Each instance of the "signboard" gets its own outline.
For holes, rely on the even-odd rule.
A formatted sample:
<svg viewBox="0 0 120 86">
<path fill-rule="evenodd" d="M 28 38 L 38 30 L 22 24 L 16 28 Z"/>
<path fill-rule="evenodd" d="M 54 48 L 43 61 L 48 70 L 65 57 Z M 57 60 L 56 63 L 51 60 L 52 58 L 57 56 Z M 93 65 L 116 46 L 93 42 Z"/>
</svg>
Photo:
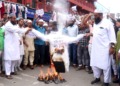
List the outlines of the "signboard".
<svg viewBox="0 0 120 86">
<path fill-rule="evenodd" d="M 38 10 L 36 10 L 36 14 L 40 15 L 44 15 L 44 10 L 42 9 Z"/>
</svg>

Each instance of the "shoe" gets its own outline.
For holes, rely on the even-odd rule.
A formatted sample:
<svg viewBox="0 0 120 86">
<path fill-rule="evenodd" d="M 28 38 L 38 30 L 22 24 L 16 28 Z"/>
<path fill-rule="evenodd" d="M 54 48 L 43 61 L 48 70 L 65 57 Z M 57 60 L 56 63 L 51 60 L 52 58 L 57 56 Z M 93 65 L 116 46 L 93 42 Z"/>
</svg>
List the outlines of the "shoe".
<svg viewBox="0 0 120 86">
<path fill-rule="evenodd" d="M 20 75 L 16 72 L 11 72 L 11 75 Z"/>
<path fill-rule="evenodd" d="M 37 63 L 36 65 L 35 63 L 34 68 L 37 67 Z"/>
<path fill-rule="evenodd" d="M 109 86 L 109 83 L 104 83 L 100 86 Z"/>
<path fill-rule="evenodd" d="M 119 83 L 119 80 L 117 75 L 115 75 L 113 79 L 113 83 Z"/>
<path fill-rule="evenodd" d="M 19 67 L 16 68 L 20 71 L 21 71 L 23 70 Z"/>
<path fill-rule="evenodd" d="M 113 80 L 113 83 L 119 83 L 119 79 L 115 80 Z"/>
<path fill-rule="evenodd" d="M 93 71 L 91 70 L 89 70 L 88 74 L 93 74 Z"/>
<path fill-rule="evenodd" d="M 5 71 L 2 71 L 2 74 L 5 74 Z"/>
<path fill-rule="evenodd" d="M 87 67 L 85 67 L 86 72 L 90 71 L 89 70 L 89 68 Z"/>
<path fill-rule="evenodd" d="M 72 66 L 76 69 L 77 68 L 76 65 L 74 65 Z"/>
<path fill-rule="evenodd" d="M 23 67 L 23 70 L 26 70 L 27 66 L 25 64 Z"/>
<path fill-rule="evenodd" d="M 43 65 L 39 66 L 43 68 L 45 66 Z"/>
<path fill-rule="evenodd" d="M 0 72 L 0 77 L 4 77 L 5 76 L 1 73 Z"/>
<path fill-rule="evenodd" d="M 29 67 L 32 69 L 34 69 L 34 66 L 32 65 Z"/>
<path fill-rule="evenodd" d="M 99 81 L 101 80 L 96 78 L 95 80 L 90 83 L 93 84 L 101 82 Z"/>
<path fill-rule="evenodd" d="M 10 75 L 6 76 L 7 79 L 12 79 L 14 78 Z"/>
<path fill-rule="evenodd" d="M 76 71 L 78 71 L 82 69 L 82 66 L 78 66 L 76 69 Z"/>
<path fill-rule="evenodd" d="M 16 73 L 18 70 L 16 66 L 14 70 L 15 70 Z"/>
<path fill-rule="evenodd" d="M 85 66 L 83 64 L 82 69 L 85 69 Z"/>
</svg>

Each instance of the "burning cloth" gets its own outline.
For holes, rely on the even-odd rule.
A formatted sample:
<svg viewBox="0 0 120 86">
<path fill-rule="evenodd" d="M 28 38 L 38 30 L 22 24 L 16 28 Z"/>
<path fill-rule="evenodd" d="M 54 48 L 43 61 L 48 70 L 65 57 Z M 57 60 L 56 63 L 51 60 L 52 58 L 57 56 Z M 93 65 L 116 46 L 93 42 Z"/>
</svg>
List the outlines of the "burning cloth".
<svg viewBox="0 0 120 86">
<path fill-rule="evenodd" d="M 41 33 L 33 29 L 32 31 L 36 36 L 44 41 L 46 41 L 50 43 L 50 53 L 52 57 L 53 62 L 57 72 L 61 71 L 59 72 L 65 72 L 63 71 L 68 72 L 69 72 L 69 58 L 68 49 L 68 45 L 79 40 L 84 37 L 84 34 L 81 34 L 76 37 L 70 37 L 62 35 L 60 32 L 52 32 L 48 35 L 41 34 Z M 59 68 L 56 68 L 57 67 Z M 62 69 L 59 69 L 60 68 Z"/>
</svg>

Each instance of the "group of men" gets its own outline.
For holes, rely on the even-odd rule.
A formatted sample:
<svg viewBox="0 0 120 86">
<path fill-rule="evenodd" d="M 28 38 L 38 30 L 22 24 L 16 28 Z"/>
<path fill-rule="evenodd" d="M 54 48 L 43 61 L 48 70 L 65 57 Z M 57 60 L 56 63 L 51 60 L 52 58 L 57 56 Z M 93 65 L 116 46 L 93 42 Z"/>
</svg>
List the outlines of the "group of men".
<svg viewBox="0 0 120 86">
<path fill-rule="evenodd" d="M 100 82 L 100 78 L 103 71 L 104 77 L 104 82 L 102 86 L 108 86 L 111 81 L 111 64 L 114 53 L 114 48 L 116 43 L 116 39 L 114 25 L 111 21 L 106 18 L 104 18 L 103 13 L 101 10 L 95 10 L 95 11 L 92 15 L 92 13 L 86 15 L 82 18 L 81 23 L 75 24 L 76 20 L 75 18 L 70 20 L 67 24 L 62 33 L 66 35 L 59 34 L 59 30 L 57 22 L 49 21 L 49 27 L 46 21 L 43 28 L 43 20 L 38 18 L 38 14 L 35 14 L 35 18 L 33 21 L 29 20 L 27 22 L 27 28 L 24 23 L 26 23 L 23 19 L 19 19 L 18 24 L 16 22 L 16 17 L 14 14 L 10 14 L 8 20 L 6 20 L 5 18 L 3 27 L 0 28 L 0 36 L 1 38 L 0 43 L 1 41 L 0 50 L 0 68 L 2 64 L 2 66 L 3 72 L 4 70 L 7 78 L 8 79 L 12 79 L 12 74 L 15 75 L 19 75 L 16 71 L 17 69 L 21 70 L 20 66 L 22 61 L 23 55 L 26 55 L 24 56 L 23 65 L 23 69 L 26 69 L 28 64 L 28 58 L 29 56 L 30 64 L 30 68 L 32 69 L 37 66 L 39 62 L 38 61 L 39 56 L 38 55 L 40 50 L 40 61 L 41 67 L 44 67 L 44 61 L 45 53 L 49 54 L 49 49 L 46 53 L 45 50 L 45 45 L 49 45 L 50 47 L 50 57 L 46 56 L 49 57 L 46 59 L 50 59 L 52 65 L 57 60 L 58 62 L 59 58 L 58 57 L 62 58 L 65 65 L 65 70 L 69 72 L 69 62 L 72 58 L 73 56 L 73 65 L 76 70 L 78 70 L 82 69 L 82 66 L 85 65 L 87 71 L 90 70 L 90 72 L 94 71 L 93 72 L 95 78 L 96 79 L 90 83 L 93 84 Z M 54 52 L 53 50 L 59 47 L 61 50 L 61 43 L 62 45 L 62 49 L 64 48 L 63 53 L 58 52 Z M 91 16 L 95 16 L 93 20 L 90 20 Z M 120 54 L 120 53 L 118 53 L 117 57 L 119 60 Z M 59 43 L 54 40 L 58 39 L 60 43 Z M 78 66 L 77 68 L 77 64 L 76 60 L 78 60 Z M 0 76 L 3 76 L 1 72 L 0 70 Z M 69 46 L 69 54 L 68 51 L 68 44 Z M 91 71 L 89 68 L 89 66 L 91 66 Z M 116 66 L 113 67 L 117 70 Z M 3 50 L 4 52 L 4 56 L 2 56 L 3 54 Z M 88 53 L 88 49 L 89 51 L 89 56 Z M 35 52 L 35 57 L 34 54 L 34 50 Z M 89 21 L 88 23 L 86 22 Z M 51 48 L 54 47 L 56 48 Z"/>
</svg>

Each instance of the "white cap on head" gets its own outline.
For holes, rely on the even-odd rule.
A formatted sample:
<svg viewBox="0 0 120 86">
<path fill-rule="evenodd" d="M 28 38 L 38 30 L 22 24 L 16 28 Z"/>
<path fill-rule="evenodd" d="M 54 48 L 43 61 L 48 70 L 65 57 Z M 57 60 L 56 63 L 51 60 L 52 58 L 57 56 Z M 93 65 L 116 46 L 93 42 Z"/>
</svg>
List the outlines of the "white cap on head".
<svg viewBox="0 0 120 86">
<path fill-rule="evenodd" d="M 32 23 L 32 21 L 30 20 L 26 21 L 29 23 Z"/>
<path fill-rule="evenodd" d="M 42 18 L 41 20 L 40 18 L 39 22 L 43 22 Z"/>
<path fill-rule="evenodd" d="M 12 12 L 9 16 L 10 18 L 14 16 L 17 16 L 13 13 Z"/>
<path fill-rule="evenodd" d="M 103 13 L 103 11 L 99 9 L 97 9 L 93 12 L 96 13 Z"/>
<path fill-rule="evenodd" d="M 49 22 L 53 22 L 51 19 Z"/>
<path fill-rule="evenodd" d="M 46 23 L 44 24 L 42 25 L 44 26 L 48 26 L 48 24 Z"/>
</svg>

